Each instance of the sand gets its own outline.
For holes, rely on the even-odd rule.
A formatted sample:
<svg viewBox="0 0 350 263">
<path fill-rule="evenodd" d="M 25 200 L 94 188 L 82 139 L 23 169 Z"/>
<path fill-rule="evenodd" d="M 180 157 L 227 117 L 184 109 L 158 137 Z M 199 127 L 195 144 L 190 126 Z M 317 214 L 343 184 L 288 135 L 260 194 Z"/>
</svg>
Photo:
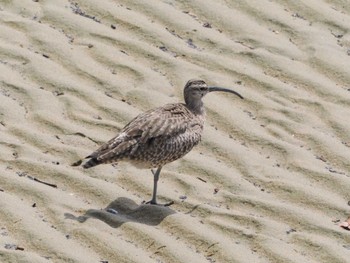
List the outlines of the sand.
<svg viewBox="0 0 350 263">
<path fill-rule="evenodd" d="M 287 0 L 216 1 L 112 1 L 13 0 L 0 1 L 0 262 L 310 262 L 350 262 L 350 232 L 338 226 L 350 215 L 350 7 L 346 1 L 336 0 L 291 1 Z M 89 154 L 101 144 L 115 135 L 134 117 L 146 110 L 171 102 L 182 101 L 183 86 L 190 78 L 201 78 L 209 84 L 231 88 L 242 94 L 245 100 L 226 94 L 209 94 L 205 99 L 207 119 L 201 144 L 185 157 L 163 167 L 158 192 L 160 202 L 176 201 L 170 208 L 142 205 L 142 201 L 150 199 L 153 185 L 150 170 L 139 170 L 126 163 L 100 166 L 87 170 L 69 164 Z"/>
</svg>

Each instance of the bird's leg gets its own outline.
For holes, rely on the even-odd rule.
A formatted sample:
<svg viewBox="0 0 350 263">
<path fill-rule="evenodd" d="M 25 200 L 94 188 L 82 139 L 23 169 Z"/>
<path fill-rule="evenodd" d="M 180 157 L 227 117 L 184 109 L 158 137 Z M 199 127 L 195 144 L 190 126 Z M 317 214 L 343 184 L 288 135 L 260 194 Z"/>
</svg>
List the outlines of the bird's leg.
<svg viewBox="0 0 350 263">
<path fill-rule="evenodd" d="M 147 204 L 158 205 L 158 204 L 156 200 L 157 189 L 157 185 L 159 178 L 160 173 L 162 168 L 162 166 L 160 166 L 155 172 L 152 170 L 151 170 L 154 176 L 154 180 L 153 195 L 151 200 L 147 202 Z M 169 206 L 173 204 L 174 202 L 172 201 L 163 205 L 165 206 Z"/>
<path fill-rule="evenodd" d="M 155 173 L 152 169 L 153 176 L 154 174 L 154 178 L 153 195 L 151 201 L 148 203 L 153 204 L 157 204 L 156 199 L 157 189 L 157 185 L 159 178 L 160 172 L 162 168 L 160 165 L 156 171 Z"/>
</svg>

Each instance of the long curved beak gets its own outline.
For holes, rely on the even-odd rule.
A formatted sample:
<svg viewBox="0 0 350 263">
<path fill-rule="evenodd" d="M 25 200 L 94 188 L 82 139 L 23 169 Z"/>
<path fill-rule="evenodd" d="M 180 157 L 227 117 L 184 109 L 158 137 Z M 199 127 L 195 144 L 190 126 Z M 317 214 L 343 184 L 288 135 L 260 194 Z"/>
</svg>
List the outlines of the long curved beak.
<svg viewBox="0 0 350 263">
<path fill-rule="evenodd" d="M 243 96 L 242 96 L 238 93 L 232 90 L 220 87 L 218 87 L 210 86 L 209 88 L 208 86 L 209 92 L 217 91 L 226 92 L 232 93 L 236 95 L 242 99 L 244 99 Z"/>
</svg>

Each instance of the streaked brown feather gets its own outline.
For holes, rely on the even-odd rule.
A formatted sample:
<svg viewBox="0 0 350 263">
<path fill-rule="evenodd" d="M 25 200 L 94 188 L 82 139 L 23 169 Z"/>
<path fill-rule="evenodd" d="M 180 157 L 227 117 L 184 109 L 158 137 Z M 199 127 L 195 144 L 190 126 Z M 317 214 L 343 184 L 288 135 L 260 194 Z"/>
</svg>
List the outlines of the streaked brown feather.
<svg viewBox="0 0 350 263">
<path fill-rule="evenodd" d="M 162 107 L 150 110 L 139 115 L 127 124 L 120 133 L 91 154 L 86 158 L 95 158 L 98 164 L 114 162 L 122 159 L 127 158 L 136 162 L 145 163 L 144 165 L 151 167 L 155 167 L 159 165 L 173 160 L 175 157 L 178 158 L 184 155 L 195 145 L 200 141 L 200 133 L 203 127 L 203 118 L 194 118 L 193 113 L 183 104 L 177 104 L 168 104 Z M 186 140 L 180 136 L 189 131 L 196 125 L 198 125 L 199 129 L 192 144 L 188 143 L 189 149 L 179 156 L 171 151 L 170 153 L 157 156 L 159 162 L 156 162 L 155 157 L 150 156 L 152 149 L 156 147 L 154 143 L 167 147 L 167 141 L 173 145 L 174 150 L 177 150 L 175 139 Z M 147 155 L 150 160 L 148 166 L 146 158 L 141 155 Z M 157 152 L 162 153 L 161 149 Z"/>
</svg>

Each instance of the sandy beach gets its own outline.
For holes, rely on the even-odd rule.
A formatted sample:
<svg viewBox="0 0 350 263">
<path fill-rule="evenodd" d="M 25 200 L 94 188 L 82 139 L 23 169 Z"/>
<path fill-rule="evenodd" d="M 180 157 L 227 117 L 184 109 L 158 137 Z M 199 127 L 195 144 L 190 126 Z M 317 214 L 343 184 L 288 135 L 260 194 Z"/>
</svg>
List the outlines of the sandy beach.
<svg viewBox="0 0 350 263">
<path fill-rule="evenodd" d="M 350 262 L 350 231 L 339 226 L 350 214 L 350 6 L 347 1 L 333 0 L 292 1 L 288 0 L 214 1 L 126 1 L 13 0 L 0 3 L 0 262 L 53 262 L 102 263 L 137 262 L 141 263 L 210 262 L 315 262 Z M 140 170 L 127 163 L 115 165 L 101 165 L 88 170 L 70 165 L 117 134 L 133 118 L 145 111 L 165 104 L 183 101 L 183 88 L 188 79 L 204 79 L 210 85 L 233 89 L 244 96 L 244 100 L 222 93 L 208 94 L 204 100 L 207 116 L 201 143 L 183 158 L 163 167 L 158 187 L 158 197 L 161 202 L 175 201 L 171 207 L 141 205 L 152 197 L 153 179 L 150 170 Z"/>
</svg>

